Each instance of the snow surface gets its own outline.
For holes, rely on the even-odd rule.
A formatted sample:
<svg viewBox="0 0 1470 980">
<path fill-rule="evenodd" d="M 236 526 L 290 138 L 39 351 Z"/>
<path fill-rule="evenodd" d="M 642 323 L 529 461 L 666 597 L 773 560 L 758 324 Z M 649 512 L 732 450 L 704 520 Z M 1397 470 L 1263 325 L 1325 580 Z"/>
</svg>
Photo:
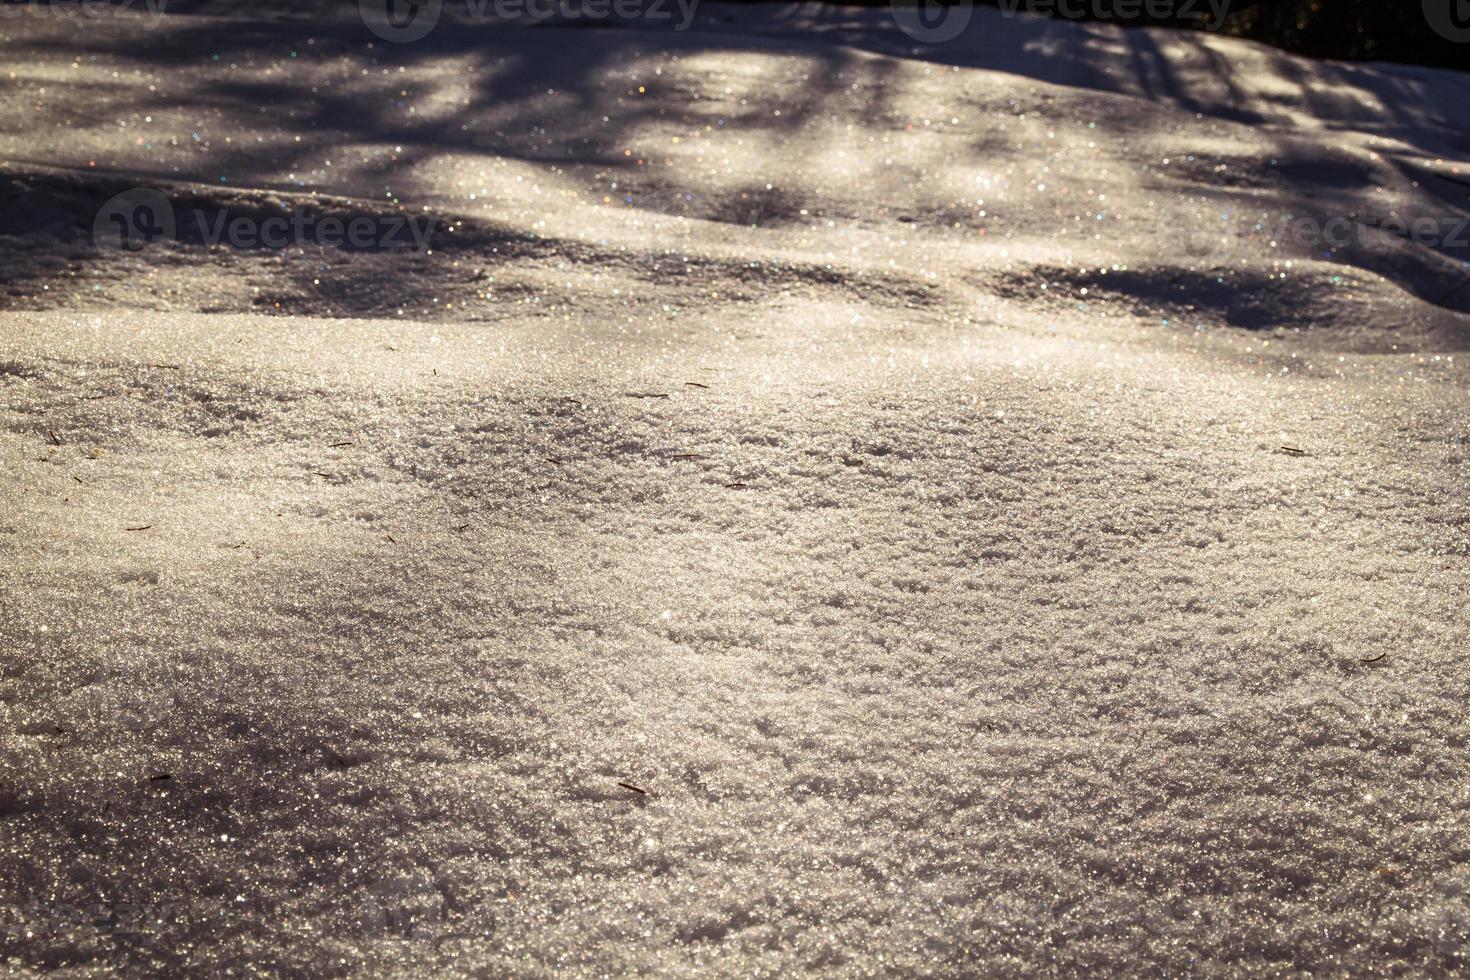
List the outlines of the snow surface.
<svg viewBox="0 0 1470 980">
<path fill-rule="evenodd" d="M 1335 251 L 1273 238 L 1282 217 L 1466 217 L 1470 75 L 1319 63 L 1224 39 L 976 15 L 976 28 L 951 45 L 918 46 L 880 9 L 705 6 L 692 32 L 499 24 L 441 29 L 417 45 L 372 44 L 360 24 L 138 15 L 72 24 L 29 14 L 2 23 L 0 400 L 0 953 L 16 972 L 515 975 L 660 973 L 897 975 L 1443 973 L 1470 968 L 1469 542 L 1466 249 L 1368 234 Z M 133 253 L 94 246 L 92 219 L 116 192 L 159 187 L 182 209 L 259 218 L 292 210 L 434 219 L 428 253 L 216 247 L 186 236 Z"/>
</svg>

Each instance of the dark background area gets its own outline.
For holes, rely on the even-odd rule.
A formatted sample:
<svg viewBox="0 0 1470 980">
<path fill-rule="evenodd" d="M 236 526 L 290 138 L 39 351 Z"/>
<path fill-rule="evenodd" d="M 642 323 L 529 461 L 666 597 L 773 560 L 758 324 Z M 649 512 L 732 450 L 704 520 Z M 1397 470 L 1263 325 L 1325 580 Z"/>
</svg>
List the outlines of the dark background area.
<svg viewBox="0 0 1470 980">
<path fill-rule="evenodd" d="M 1256 41 L 1315 58 L 1389 61 L 1470 71 L 1470 42 L 1456 42 L 1442 37 L 1431 27 L 1425 5 L 1437 4 L 1470 31 L 1470 0 L 1229 0 L 1227 17 L 1219 33 Z M 1193 6 L 1204 12 L 1204 18 L 1190 17 L 1156 19 L 1144 16 L 1122 20 L 1106 16 L 1085 18 L 1119 23 L 1125 26 L 1158 26 L 1204 30 L 1209 19 L 1209 4 L 1201 0 Z M 1070 7 L 1109 11 L 1117 0 L 1072 0 Z M 1031 10 L 1030 0 L 1018 0 L 1018 10 Z M 997 0 L 975 0 L 984 6 L 1002 6 Z M 1181 0 L 1174 0 L 1170 5 L 1179 10 L 1187 5 Z M 1055 6 L 1055 0 L 1039 6 Z M 889 0 L 874 0 L 885 5 Z"/>
<path fill-rule="evenodd" d="M 1222 33 L 1258 41 L 1312 57 L 1351 60 L 1383 60 L 1461 69 L 1470 68 L 1470 45 L 1446 40 L 1431 28 L 1421 0 L 1233 0 Z M 1470 23 L 1470 4 L 1457 0 L 1438 0 L 1447 8 L 1462 2 L 1464 20 Z"/>
<path fill-rule="evenodd" d="M 1426 8 L 1435 8 L 1446 23 L 1457 23 L 1470 36 L 1470 0 L 1229 0 L 1227 17 L 1219 33 L 1257 41 L 1315 58 L 1389 61 L 1470 71 L 1470 37 L 1460 42 L 1444 38 L 1431 27 Z M 206 14 L 252 14 L 289 12 L 306 18 L 318 13 L 338 18 L 357 9 L 355 0 L 265 0 L 253 4 L 234 0 L 163 0 L 165 13 Z M 1183 16 L 1159 19 L 1143 15 L 1121 19 L 1109 14 L 1118 0 L 1066 0 L 1069 8 L 1089 11 L 1084 19 L 1112 22 L 1128 26 L 1157 26 L 1204 30 L 1211 16 L 1208 0 L 1168 0 L 1169 6 L 1186 12 L 1201 11 L 1204 16 Z M 1056 8 L 1058 0 L 1008 0 L 1006 5 L 1037 13 Z M 930 0 L 841 0 L 856 6 L 888 6 L 892 3 L 934 2 Z M 16 6 L 28 3 L 75 3 L 79 0 L 0 0 L 0 5 Z M 146 11 L 145 0 L 110 0 L 115 5 Z M 443 0 L 447 11 L 465 6 L 458 0 Z M 999 0 L 972 0 L 980 5 L 1001 7 Z M 1130 0 L 1140 8 L 1148 6 L 1144 0 Z M 971 0 L 938 0 L 945 3 Z M 576 6 L 581 0 L 565 0 Z"/>
</svg>

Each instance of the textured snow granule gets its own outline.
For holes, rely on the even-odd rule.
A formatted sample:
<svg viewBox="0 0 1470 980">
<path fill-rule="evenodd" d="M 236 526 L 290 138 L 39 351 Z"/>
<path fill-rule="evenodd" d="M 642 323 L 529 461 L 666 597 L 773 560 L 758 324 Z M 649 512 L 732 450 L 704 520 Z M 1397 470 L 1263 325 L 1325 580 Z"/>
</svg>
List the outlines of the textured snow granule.
<svg viewBox="0 0 1470 980">
<path fill-rule="evenodd" d="M 1448 297 L 1465 257 L 1366 234 L 1335 252 L 1296 242 L 1283 218 L 1457 213 L 1470 101 L 1460 73 L 1314 63 L 1227 39 L 975 14 L 975 36 L 917 50 L 884 9 L 705 6 L 691 31 L 479 25 L 369 48 L 361 24 L 171 15 L 152 27 L 126 12 L 76 28 L 40 17 L 7 20 L 14 97 L 0 104 L 0 238 L 8 273 L 0 344 L 0 957 L 20 974 L 554 975 L 1449 974 L 1466 970 L 1470 537 L 1465 306 Z M 133 252 L 94 244 L 92 220 L 115 194 L 155 185 L 185 222 L 298 210 L 348 220 L 432 216 L 430 249 L 214 248 L 189 232 Z"/>
</svg>

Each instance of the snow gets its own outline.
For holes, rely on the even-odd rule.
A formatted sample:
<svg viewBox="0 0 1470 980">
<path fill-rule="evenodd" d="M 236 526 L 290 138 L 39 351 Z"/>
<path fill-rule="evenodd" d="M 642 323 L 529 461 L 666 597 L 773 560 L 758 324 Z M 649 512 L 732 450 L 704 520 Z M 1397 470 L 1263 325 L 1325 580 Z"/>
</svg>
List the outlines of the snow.
<svg viewBox="0 0 1470 980">
<path fill-rule="evenodd" d="M 27 15 L 0 24 L 14 61 L 0 113 L 0 242 L 7 268 L 0 348 L 0 952 L 17 971 L 420 975 L 1242 973 L 1463 971 L 1470 932 L 1467 440 L 1467 249 L 1363 233 L 1337 251 L 1274 236 L 1285 217 L 1464 218 L 1468 75 L 1398 67 L 1320 64 L 1224 39 L 975 15 L 979 27 L 949 45 L 917 45 L 880 9 L 703 6 L 693 31 L 477 24 L 387 46 L 355 23 L 126 14 L 77 26 Z M 182 216 L 434 217 L 428 250 L 214 247 L 187 231 L 135 253 L 92 244 L 98 209 L 132 187 L 159 188 Z"/>
</svg>

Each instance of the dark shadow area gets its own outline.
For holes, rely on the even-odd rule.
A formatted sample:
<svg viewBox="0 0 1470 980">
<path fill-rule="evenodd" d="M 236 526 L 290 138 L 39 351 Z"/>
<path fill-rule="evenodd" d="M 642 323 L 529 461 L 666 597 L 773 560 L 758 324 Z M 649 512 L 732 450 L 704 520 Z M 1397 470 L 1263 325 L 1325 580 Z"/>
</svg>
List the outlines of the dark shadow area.
<svg viewBox="0 0 1470 980">
<path fill-rule="evenodd" d="M 1215 12 L 1207 3 L 1182 2 L 1159 5 L 1161 16 L 1153 16 L 1148 4 L 1122 5 L 1129 15 L 1121 17 L 1114 3 L 1070 2 L 1029 2 L 1025 0 L 972 0 L 979 5 L 1071 21 L 1212 32 L 1258 42 L 1311 58 L 1350 61 L 1383 61 L 1464 70 L 1470 65 L 1466 46 L 1436 32 L 1419 0 L 1388 2 L 1381 0 L 1227 0 L 1223 19 L 1217 23 Z M 1449 29 L 1470 30 L 1470 10 L 1458 0 L 1430 0 L 1444 9 L 1434 12 Z M 856 6 L 887 6 L 891 0 L 851 0 Z M 947 7 L 956 0 L 938 0 Z"/>
</svg>

